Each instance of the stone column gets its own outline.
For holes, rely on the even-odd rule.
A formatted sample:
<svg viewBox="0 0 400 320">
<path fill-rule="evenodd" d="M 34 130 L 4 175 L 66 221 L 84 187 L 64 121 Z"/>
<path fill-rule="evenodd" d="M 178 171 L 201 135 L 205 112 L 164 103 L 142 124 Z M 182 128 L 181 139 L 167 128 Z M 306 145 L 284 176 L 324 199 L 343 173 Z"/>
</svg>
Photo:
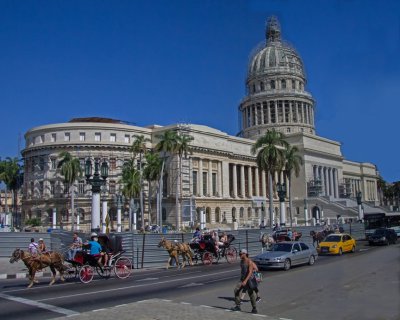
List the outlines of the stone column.
<svg viewBox="0 0 400 320">
<path fill-rule="evenodd" d="M 217 164 L 217 188 L 218 196 L 221 197 L 222 197 L 222 165 L 221 161 L 218 161 Z"/>
<path fill-rule="evenodd" d="M 236 198 L 238 193 L 237 192 L 237 173 L 236 164 L 233 164 L 232 167 L 232 174 L 233 182 L 232 180 L 233 186 L 233 198 Z"/>
<path fill-rule="evenodd" d="M 263 103 L 261 103 L 260 108 L 260 114 L 261 120 L 261 124 L 264 124 L 264 107 Z"/>
<path fill-rule="evenodd" d="M 52 213 L 52 228 L 55 229 L 57 228 L 57 213 L 56 215 L 57 209 L 55 208 L 53 208 Z"/>
<path fill-rule="evenodd" d="M 105 199 L 102 203 L 102 232 L 105 233 L 106 231 L 106 224 L 107 208 L 107 202 Z M 143 214 L 143 208 L 141 208 L 141 214 Z M 143 225 L 142 227 L 144 227 Z"/>
<path fill-rule="evenodd" d="M 255 167 L 255 194 L 256 196 L 260 196 L 259 187 L 259 171 L 258 167 Z"/>
<path fill-rule="evenodd" d="M 329 171 L 330 188 L 330 195 L 333 196 L 334 196 L 333 180 L 333 168 L 330 168 Z"/>
<path fill-rule="evenodd" d="M 241 179 L 240 183 L 241 195 L 243 197 L 245 197 L 245 180 L 244 165 L 240 165 L 240 181 Z"/>
<path fill-rule="evenodd" d="M 267 107 L 268 117 L 268 122 L 270 125 L 271 121 L 271 111 L 270 106 L 271 108 L 271 102 L 269 102 Z"/>
<path fill-rule="evenodd" d="M 198 192 L 199 196 L 203 196 L 203 176 L 202 159 L 199 159 L 198 179 Z"/>
<path fill-rule="evenodd" d="M 266 174 L 265 170 L 263 170 L 261 171 L 262 187 L 262 196 L 266 198 L 267 197 L 266 184 Z"/>
<path fill-rule="evenodd" d="M 252 167 L 250 166 L 248 166 L 248 183 L 249 197 L 251 198 L 253 195 L 253 188 L 252 183 L 253 185 L 252 172 Z"/>
<path fill-rule="evenodd" d="M 208 195 L 211 196 L 213 195 L 212 184 L 212 160 L 209 160 L 208 166 L 209 164 L 208 177 Z"/>
</svg>

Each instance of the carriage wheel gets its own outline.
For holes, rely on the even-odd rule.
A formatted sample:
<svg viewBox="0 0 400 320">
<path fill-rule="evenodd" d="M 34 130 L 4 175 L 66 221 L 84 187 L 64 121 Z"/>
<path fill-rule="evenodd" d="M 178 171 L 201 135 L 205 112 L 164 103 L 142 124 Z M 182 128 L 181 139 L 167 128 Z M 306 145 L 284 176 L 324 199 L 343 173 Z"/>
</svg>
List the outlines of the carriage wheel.
<svg viewBox="0 0 400 320">
<path fill-rule="evenodd" d="M 237 259 L 237 252 L 236 248 L 232 247 L 230 247 L 226 249 L 225 256 L 228 263 L 234 263 Z"/>
<path fill-rule="evenodd" d="M 99 276 L 103 278 L 109 278 L 111 275 L 111 271 L 110 267 L 103 266 L 101 269 L 100 266 L 96 266 L 96 271 Z"/>
<path fill-rule="evenodd" d="M 129 258 L 125 257 L 121 257 L 117 259 L 114 266 L 114 272 L 117 277 L 121 279 L 123 279 L 128 278 L 131 274 L 133 266 L 131 261 Z"/>
<path fill-rule="evenodd" d="M 78 270 L 77 266 L 70 263 L 66 263 L 68 264 L 65 264 L 66 269 L 63 274 L 64 278 L 67 280 L 72 280 L 77 278 L 78 276 Z"/>
<path fill-rule="evenodd" d="M 202 256 L 202 260 L 204 265 L 211 265 L 213 261 L 213 254 L 209 252 L 204 252 Z"/>
<path fill-rule="evenodd" d="M 82 283 L 88 283 L 92 281 L 94 276 L 94 272 L 93 268 L 89 265 L 84 265 L 80 268 L 79 273 L 79 278 Z"/>
</svg>

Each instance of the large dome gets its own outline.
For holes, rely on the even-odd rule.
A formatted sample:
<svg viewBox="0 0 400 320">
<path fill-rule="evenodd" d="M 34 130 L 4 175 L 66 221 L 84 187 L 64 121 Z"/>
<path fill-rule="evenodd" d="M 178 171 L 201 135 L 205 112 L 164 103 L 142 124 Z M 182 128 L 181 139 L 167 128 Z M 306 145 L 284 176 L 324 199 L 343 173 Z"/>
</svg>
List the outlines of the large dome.
<svg viewBox="0 0 400 320">
<path fill-rule="evenodd" d="M 271 17 L 267 22 L 266 33 L 266 42 L 265 46 L 257 50 L 250 60 L 248 74 L 248 78 L 259 76 L 263 74 L 286 73 L 294 74 L 305 79 L 303 64 L 299 55 L 295 49 L 281 39 L 281 32 L 279 23 L 275 17 Z"/>
<path fill-rule="evenodd" d="M 281 39 L 281 31 L 279 23 L 275 17 L 270 17 L 267 22 L 266 31 L 266 44 L 255 51 L 250 60 L 246 82 L 246 95 L 239 107 L 242 126 L 240 134 L 244 137 L 256 139 L 272 128 L 287 134 L 302 132 L 315 135 L 314 118 L 314 99 L 305 89 L 307 81 L 302 60 L 294 48 Z"/>
</svg>

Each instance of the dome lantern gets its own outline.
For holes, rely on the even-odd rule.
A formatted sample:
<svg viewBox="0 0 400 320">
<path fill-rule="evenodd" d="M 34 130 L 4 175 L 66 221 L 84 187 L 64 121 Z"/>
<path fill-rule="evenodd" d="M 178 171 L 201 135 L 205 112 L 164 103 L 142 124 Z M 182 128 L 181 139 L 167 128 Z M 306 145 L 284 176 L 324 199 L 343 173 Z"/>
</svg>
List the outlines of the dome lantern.
<svg viewBox="0 0 400 320">
<path fill-rule="evenodd" d="M 281 30 L 280 25 L 278 19 L 274 16 L 273 16 L 268 19 L 266 27 L 266 36 L 267 44 L 271 42 L 281 42 Z"/>
</svg>

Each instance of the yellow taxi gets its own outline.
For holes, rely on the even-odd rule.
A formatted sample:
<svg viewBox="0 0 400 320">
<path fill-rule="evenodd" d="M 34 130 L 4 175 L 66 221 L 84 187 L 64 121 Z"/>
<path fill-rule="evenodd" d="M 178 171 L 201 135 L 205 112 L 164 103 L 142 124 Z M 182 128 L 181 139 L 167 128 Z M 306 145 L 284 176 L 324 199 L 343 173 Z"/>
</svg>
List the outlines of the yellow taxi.
<svg viewBox="0 0 400 320">
<path fill-rule="evenodd" d="M 331 234 L 326 237 L 322 242 L 320 242 L 317 248 L 317 252 L 322 255 L 325 254 L 334 254 L 341 255 L 346 252 L 355 252 L 356 246 L 356 240 L 348 234 L 342 233 L 337 234 Z"/>
</svg>

